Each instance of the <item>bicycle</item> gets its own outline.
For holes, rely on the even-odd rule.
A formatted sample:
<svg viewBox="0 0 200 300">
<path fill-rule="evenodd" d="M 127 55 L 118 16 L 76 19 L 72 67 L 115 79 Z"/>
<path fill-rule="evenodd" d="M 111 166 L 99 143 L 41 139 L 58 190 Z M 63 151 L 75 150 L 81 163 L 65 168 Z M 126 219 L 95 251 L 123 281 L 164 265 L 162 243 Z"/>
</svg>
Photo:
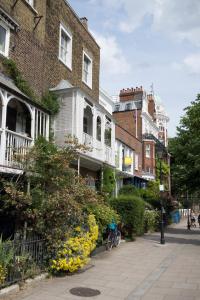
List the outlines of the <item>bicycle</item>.
<svg viewBox="0 0 200 300">
<path fill-rule="evenodd" d="M 116 229 L 117 230 L 109 230 L 109 234 L 108 234 L 106 246 L 106 250 L 110 250 L 114 247 L 118 247 L 121 241 L 121 233 L 120 231 Z"/>
</svg>

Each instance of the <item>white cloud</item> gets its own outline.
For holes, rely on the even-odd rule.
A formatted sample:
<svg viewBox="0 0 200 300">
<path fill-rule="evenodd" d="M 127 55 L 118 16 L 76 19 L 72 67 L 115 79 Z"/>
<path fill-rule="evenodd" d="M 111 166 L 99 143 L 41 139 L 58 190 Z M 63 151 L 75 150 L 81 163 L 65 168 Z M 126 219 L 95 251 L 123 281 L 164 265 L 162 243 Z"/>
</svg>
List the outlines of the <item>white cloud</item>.
<svg viewBox="0 0 200 300">
<path fill-rule="evenodd" d="M 119 46 L 115 37 L 111 35 L 104 36 L 94 32 L 91 34 L 93 34 L 97 42 L 101 48 L 101 71 L 106 74 L 115 75 L 125 74 L 130 71 L 130 67 L 120 47 Z"/>
<path fill-rule="evenodd" d="M 152 21 L 151 25 L 153 29 L 158 31 L 163 32 L 180 40 L 186 40 L 200 47 L 200 1 L 198 0 L 124 0 L 90 0 L 94 5 L 98 5 L 105 10 L 107 18 L 115 19 L 115 26 L 119 27 L 121 31 L 130 33 L 143 24 L 145 17 L 150 17 Z"/>
<path fill-rule="evenodd" d="M 184 64 L 188 70 L 191 74 L 200 74 L 200 53 L 195 53 L 190 55 L 184 59 Z"/>
</svg>

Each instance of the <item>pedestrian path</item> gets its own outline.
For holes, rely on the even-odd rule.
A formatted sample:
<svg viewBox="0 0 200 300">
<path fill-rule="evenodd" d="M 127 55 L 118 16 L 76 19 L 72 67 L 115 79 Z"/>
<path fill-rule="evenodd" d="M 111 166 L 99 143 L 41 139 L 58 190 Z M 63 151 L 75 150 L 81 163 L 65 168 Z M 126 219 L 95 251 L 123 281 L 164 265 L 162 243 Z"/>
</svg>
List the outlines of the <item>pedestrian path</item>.
<svg viewBox="0 0 200 300">
<path fill-rule="evenodd" d="M 186 227 L 187 220 L 183 220 L 182 222 L 176 225 L 170 226 L 165 234 L 166 241 L 166 245 L 159 245 L 160 234 L 156 233 L 139 238 L 134 242 L 122 243 L 119 248 L 99 254 L 92 259 L 89 268 L 85 272 L 75 275 L 44 280 L 33 287 L 29 287 L 14 297 L 17 300 L 72 300 L 91 299 L 102 300 L 172 300 L 200 300 L 200 231 L 198 228 L 188 231 Z M 85 297 L 75 296 L 70 293 L 70 289 L 76 287 L 85 287 L 95 289 L 100 291 L 100 295 L 93 297 Z"/>
</svg>

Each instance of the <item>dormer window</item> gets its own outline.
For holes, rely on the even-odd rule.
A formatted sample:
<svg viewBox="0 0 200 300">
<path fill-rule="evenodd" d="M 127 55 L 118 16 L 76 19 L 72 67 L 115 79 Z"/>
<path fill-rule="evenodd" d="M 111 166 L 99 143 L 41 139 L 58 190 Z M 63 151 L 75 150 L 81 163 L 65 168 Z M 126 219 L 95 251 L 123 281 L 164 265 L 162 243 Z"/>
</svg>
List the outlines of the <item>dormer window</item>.
<svg viewBox="0 0 200 300">
<path fill-rule="evenodd" d="M 131 108 L 131 103 L 127 103 L 125 107 L 126 110 L 130 110 Z"/>
<path fill-rule="evenodd" d="M 115 105 L 115 110 L 117 113 L 120 109 L 120 105 Z"/>
</svg>

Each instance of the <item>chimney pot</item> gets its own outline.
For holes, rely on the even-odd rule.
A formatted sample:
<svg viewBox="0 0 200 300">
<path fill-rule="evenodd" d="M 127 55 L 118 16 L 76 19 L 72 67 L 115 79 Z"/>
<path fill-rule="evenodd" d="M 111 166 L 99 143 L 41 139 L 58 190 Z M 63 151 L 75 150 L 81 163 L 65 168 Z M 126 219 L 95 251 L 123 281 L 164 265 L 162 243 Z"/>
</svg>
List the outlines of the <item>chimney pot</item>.
<svg viewBox="0 0 200 300">
<path fill-rule="evenodd" d="M 88 30 L 88 19 L 86 17 L 82 17 L 81 19 L 80 17 L 80 20 L 85 28 Z"/>
</svg>

